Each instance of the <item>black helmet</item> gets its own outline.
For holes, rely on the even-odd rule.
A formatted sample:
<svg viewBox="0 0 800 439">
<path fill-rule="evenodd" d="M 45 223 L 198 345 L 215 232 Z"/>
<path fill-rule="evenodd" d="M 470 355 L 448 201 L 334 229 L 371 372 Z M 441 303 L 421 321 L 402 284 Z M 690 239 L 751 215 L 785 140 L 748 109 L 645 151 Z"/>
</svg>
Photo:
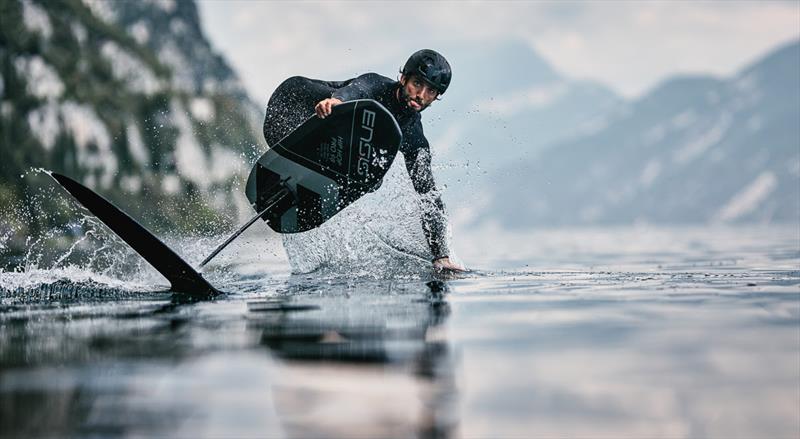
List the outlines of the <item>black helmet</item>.
<svg viewBox="0 0 800 439">
<path fill-rule="evenodd" d="M 451 80 L 452 74 L 450 65 L 444 57 L 436 51 L 428 49 L 423 49 L 412 54 L 404 66 L 401 72 L 404 75 L 417 75 L 435 89 L 441 94 L 445 92 L 449 85 Z"/>
</svg>

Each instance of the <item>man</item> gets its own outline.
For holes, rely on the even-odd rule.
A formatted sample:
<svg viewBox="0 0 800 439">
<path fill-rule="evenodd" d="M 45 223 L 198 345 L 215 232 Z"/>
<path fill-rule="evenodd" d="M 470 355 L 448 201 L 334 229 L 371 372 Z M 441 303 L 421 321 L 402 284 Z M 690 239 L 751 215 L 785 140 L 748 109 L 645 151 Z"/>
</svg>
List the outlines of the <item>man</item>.
<svg viewBox="0 0 800 439">
<path fill-rule="evenodd" d="M 402 153 L 415 190 L 420 194 L 422 205 L 422 226 L 432 254 L 434 269 L 460 271 L 464 269 L 450 260 L 446 237 L 446 217 L 443 204 L 433 179 L 429 144 L 423 133 L 420 114 L 447 90 L 452 76 L 449 64 L 442 55 L 432 50 L 425 49 L 413 53 L 402 69 L 399 82 L 371 72 L 346 81 L 323 81 L 299 77 L 292 77 L 282 83 L 271 97 L 267 107 L 264 125 L 264 135 L 268 145 L 273 145 L 304 121 L 312 108 L 320 119 L 330 115 L 333 107 L 343 102 L 358 99 L 373 99 L 380 103 L 393 114 L 401 129 L 404 138 L 399 149 Z"/>
</svg>

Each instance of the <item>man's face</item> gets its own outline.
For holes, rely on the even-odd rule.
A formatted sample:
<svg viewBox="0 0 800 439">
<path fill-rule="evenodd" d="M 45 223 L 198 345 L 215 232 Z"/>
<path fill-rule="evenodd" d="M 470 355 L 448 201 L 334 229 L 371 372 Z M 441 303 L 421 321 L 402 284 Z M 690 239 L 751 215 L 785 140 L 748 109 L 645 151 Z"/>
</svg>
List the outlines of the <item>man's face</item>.
<svg viewBox="0 0 800 439">
<path fill-rule="evenodd" d="M 439 93 L 435 89 L 431 87 L 421 79 L 414 75 L 407 76 L 401 75 L 400 82 L 402 86 L 400 90 L 400 94 L 399 98 L 407 104 L 412 109 L 418 112 L 422 111 L 430 105 L 437 97 Z"/>
</svg>

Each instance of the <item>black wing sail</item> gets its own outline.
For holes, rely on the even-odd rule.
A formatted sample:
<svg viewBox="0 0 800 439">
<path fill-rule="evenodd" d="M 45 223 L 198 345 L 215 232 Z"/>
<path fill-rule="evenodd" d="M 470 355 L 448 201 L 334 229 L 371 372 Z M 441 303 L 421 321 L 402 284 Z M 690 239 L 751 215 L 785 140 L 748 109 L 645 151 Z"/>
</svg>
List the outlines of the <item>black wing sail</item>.
<svg viewBox="0 0 800 439">
<path fill-rule="evenodd" d="M 209 298 L 221 294 L 187 263 L 170 248 L 140 224 L 101 196 L 72 179 L 61 174 L 53 173 L 52 177 L 73 196 L 87 209 L 99 219 L 169 281 L 171 287 L 171 291 L 183 293 L 200 298 Z"/>
</svg>

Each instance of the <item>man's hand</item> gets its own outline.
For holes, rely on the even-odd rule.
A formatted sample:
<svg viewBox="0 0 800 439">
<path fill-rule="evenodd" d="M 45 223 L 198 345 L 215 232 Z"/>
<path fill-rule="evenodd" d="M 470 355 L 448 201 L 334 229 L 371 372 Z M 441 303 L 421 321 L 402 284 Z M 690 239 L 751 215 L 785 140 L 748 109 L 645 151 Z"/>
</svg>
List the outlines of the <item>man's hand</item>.
<svg viewBox="0 0 800 439">
<path fill-rule="evenodd" d="M 342 103 L 342 101 L 338 99 L 334 98 L 329 98 L 319 102 L 315 107 L 315 112 L 318 117 L 322 119 L 330 115 L 333 107 Z"/>
<path fill-rule="evenodd" d="M 467 270 L 462 266 L 450 261 L 449 257 L 444 257 L 434 260 L 433 263 L 434 268 L 436 271 L 440 271 L 463 272 Z"/>
</svg>

